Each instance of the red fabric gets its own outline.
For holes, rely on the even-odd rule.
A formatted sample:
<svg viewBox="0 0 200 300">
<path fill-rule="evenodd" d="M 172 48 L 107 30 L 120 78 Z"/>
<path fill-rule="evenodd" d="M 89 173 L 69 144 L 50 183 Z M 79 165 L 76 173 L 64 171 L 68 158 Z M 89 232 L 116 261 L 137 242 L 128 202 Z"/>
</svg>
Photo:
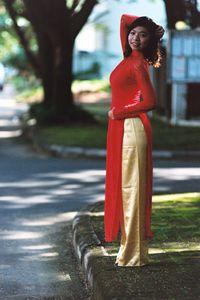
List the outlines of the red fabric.
<svg viewBox="0 0 200 300">
<path fill-rule="evenodd" d="M 144 59 L 142 53 L 134 50 L 129 57 L 123 59 L 111 73 L 110 80 L 112 91 L 112 96 L 111 109 L 114 108 L 113 112 L 114 114 L 115 120 L 109 119 L 108 125 L 107 144 L 106 175 L 105 208 L 105 215 L 104 219 L 105 229 L 105 240 L 109 242 L 116 239 L 119 231 L 121 215 L 123 215 L 122 206 L 122 185 L 121 181 L 122 167 L 122 147 L 124 127 L 124 118 L 140 117 L 145 129 L 148 144 L 147 167 L 146 211 L 146 238 L 152 238 L 151 223 L 151 210 L 152 188 L 152 132 L 150 123 L 146 112 L 154 108 L 156 104 L 156 96 L 149 77 L 147 63 Z M 122 15 L 120 26 L 120 33 L 122 48 L 123 52 L 125 49 L 127 30 L 127 26 L 131 24 L 138 17 L 127 15 Z"/>
</svg>

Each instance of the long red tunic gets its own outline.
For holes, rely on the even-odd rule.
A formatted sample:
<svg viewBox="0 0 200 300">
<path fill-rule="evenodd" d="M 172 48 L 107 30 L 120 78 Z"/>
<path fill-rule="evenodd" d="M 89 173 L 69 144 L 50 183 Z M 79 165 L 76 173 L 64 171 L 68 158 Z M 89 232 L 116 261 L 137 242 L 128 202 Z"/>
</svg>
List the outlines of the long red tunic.
<svg viewBox="0 0 200 300">
<path fill-rule="evenodd" d="M 147 163 L 147 177 L 146 200 L 146 223 L 145 225 L 147 238 L 152 238 L 151 223 L 152 181 L 152 134 L 151 125 L 146 112 L 153 109 L 156 104 L 156 98 L 154 90 L 151 83 L 148 71 L 148 65 L 141 52 L 133 50 L 130 56 L 122 60 L 113 71 L 110 76 L 110 81 L 112 92 L 111 110 L 113 107 L 115 120 L 109 119 L 107 139 L 106 177 L 105 206 L 105 215 L 104 219 L 105 229 L 105 240 L 109 242 L 116 239 L 117 237 L 123 215 L 122 202 L 122 147 L 124 127 L 124 119 L 139 116 L 144 126 L 147 137 L 148 148 Z M 122 48 L 124 52 L 127 36 L 127 26 L 139 17 L 127 15 L 122 15 L 120 26 L 120 33 Z"/>
</svg>

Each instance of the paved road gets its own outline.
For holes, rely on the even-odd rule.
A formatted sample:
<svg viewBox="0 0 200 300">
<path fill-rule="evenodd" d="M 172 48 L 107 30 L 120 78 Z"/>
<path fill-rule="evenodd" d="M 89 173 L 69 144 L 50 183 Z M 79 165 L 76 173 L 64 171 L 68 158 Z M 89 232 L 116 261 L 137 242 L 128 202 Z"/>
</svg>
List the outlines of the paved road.
<svg viewBox="0 0 200 300">
<path fill-rule="evenodd" d="M 20 138 L 14 137 L 20 134 L 17 119 L 15 113 L 14 102 L 4 93 L 0 99 L 0 165 L 1 169 L 0 176 L 0 293 L 0 300 L 15 299 L 88 299 L 88 293 L 73 253 L 73 248 L 71 244 L 71 221 L 77 210 L 95 199 L 95 191 L 98 193 L 102 187 L 95 187 L 101 175 L 95 171 L 100 167 L 91 162 L 65 161 L 57 159 L 52 159 L 37 155 L 27 146 L 20 142 Z M 26 107 L 17 107 L 17 114 L 23 111 Z"/>
<path fill-rule="evenodd" d="M 178 161 L 170 160 L 172 161 L 164 160 L 154 161 L 154 194 L 173 193 L 198 192 L 200 192 L 200 161 Z"/>
<path fill-rule="evenodd" d="M 105 161 L 83 160 L 65 160 L 50 158 L 34 153 L 29 146 L 23 143 L 19 137 L 20 133 L 19 123 L 16 115 L 25 110 L 25 106 L 17 106 L 10 96 L 12 92 L 10 88 L 0 95 L 0 213 L 0 300 L 47 299 L 89 299 L 88 293 L 83 281 L 82 275 L 74 257 L 71 242 L 71 221 L 78 210 L 90 203 L 103 199 L 105 168 Z M 193 162 L 157 161 L 155 165 L 154 192 L 183 192 L 200 191 L 199 179 L 200 169 L 200 164 Z"/>
</svg>

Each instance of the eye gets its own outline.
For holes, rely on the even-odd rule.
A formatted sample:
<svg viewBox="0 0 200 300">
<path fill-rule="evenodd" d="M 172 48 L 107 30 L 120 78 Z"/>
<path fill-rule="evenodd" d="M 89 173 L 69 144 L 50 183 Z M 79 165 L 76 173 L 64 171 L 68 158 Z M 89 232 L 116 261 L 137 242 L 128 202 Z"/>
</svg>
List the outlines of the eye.
<svg viewBox="0 0 200 300">
<path fill-rule="evenodd" d="M 146 33 L 142 33 L 139 35 L 143 38 L 149 37 L 148 36 L 148 34 Z"/>
</svg>

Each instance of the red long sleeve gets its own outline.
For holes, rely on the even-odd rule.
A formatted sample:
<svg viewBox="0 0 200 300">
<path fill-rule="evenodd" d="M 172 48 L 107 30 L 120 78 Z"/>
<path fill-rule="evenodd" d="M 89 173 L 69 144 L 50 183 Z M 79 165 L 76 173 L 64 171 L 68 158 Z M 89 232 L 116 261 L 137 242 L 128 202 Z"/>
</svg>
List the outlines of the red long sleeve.
<svg viewBox="0 0 200 300">
<path fill-rule="evenodd" d="M 125 50 L 126 42 L 128 26 L 138 18 L 137 16 L 130 15 L 124 14 L 121 16 L 120 27 L 120 36 L 123 53 Z"/>
<path fill-rule="evenodd" d="M 128 118 L 136 116 L 140 113 L 146 112 L 155 108 L 156 104 L 156 97 L 154 89 L 152 85 L 148 71 L 145 65 L 145 64 L 144 60 L 140 58 L 137 62 L 132 65 L 132 75 L 135 78 L 142 95 L 142 101 L 137 100 L 133 100 L 133 103 L 126 105 L 122 108 L 114 108 L 113 113 L 115 119 L 121 119 Z"/>
</svg>

